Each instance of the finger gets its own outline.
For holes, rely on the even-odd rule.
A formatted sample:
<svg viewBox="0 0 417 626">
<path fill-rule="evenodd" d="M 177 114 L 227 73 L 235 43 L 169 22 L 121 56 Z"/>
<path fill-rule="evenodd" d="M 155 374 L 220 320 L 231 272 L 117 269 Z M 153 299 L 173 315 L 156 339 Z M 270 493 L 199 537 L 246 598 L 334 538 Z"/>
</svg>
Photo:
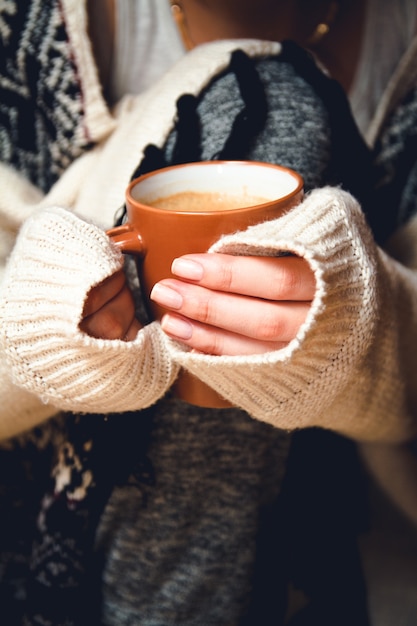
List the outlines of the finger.
<svg viewBox="0 0 417 626">
<path fill-rule="evenodd" d="M 277 302 L 215 291 L 199 286 L 172 279 L 165 279 L 155 285 L 151 293 L 151 299 L 167 309 L 179 314 L 184 318 L 261 341 L 274 342 L 289 342 L 296 334 L 300 326 L 304 321 L 310 308 L 310 302 Z"/>
<path fill-rule="evenodd" d="M 139 331 L 140 329 L 141 331 L 142 326 L 138 320 L 134 317 L 132 321 L 123 338 L 124 341 L 128 342 L 133 341 L 136 337 Z"/>
<path fill-rule="evenodd" d="M 220 356 L 224 355 L 233 356 L 257 354 L 262 354 L 271 351 L 283 348 L 288 343 L 278 341 L 274 342 L 266 341 L 260 341 L 241 335 L 193 322 L 179 316 L 170 314 L 166 314 L 162 319 L 161 326 L 165 333 L 173 339 L 181 341 L 182 343 L 199 352 L 216 356 Z"/>
<path fill-rule="evenodd" d="M 96 312 L 84 318 L 80 324 L 80 329 L 92 337 L 104 339 L 120 339 L 130 341 L 134 339 L 141 326 L 135 318 L 135 312 L 132 294 L 126 284 L 117 294 Z"/>
<path fill-rule="evenodd" d="M 181 279 L 196 283 L 215 290 L 238 293 L 273 300 L 312 300 L 315 290 L 315 280 L 313 272 L 306 260 L 297 256 L 267 257 L 254 257 L 236 256 L 214 253 L 216 254 L 201 254 L 185 255 L 174 260 L 171 268 L 174 275 Z"/>
<path fill-rule="evenodd" d="M 106 303 L 114 298 L 126 285 L 126 279 L 123 270 L 119 270 L 119 271 L 110 276 L 98 285 L 92 288 L 88 294 L 84 307 L 83 314 L 84 317 L 91 315 L 102 308 Z"/>
</svg>

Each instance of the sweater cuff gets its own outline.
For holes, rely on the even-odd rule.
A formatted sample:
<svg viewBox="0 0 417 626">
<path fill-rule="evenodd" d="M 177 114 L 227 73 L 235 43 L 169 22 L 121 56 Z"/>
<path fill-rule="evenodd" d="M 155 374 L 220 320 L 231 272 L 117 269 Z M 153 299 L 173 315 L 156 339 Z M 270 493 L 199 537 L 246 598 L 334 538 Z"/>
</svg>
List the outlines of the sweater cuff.
<svg viewBox="0 0 417 626">
<path fill-rule="evenodd" d="M 139 409 L 150 405 L 165 393 L 175 378 L 178 368 L 171 360 L 166 349 L 166 338 L 156 323 L 142 329 L 133 342 L 95 339 L 83 333 L 79 328 L 86 295 L 92 287 L 123 267 L 123 257 L 102 230 L 80 219 L 70 212 L 59 208 L 53 208 L 39 212 L 27 221 L 21 231 L 10 259 L 1 289 L 0 318 L 0 345 L 5 354 L 13 382 L 60 409 L 81 412 L 105 413 Z"/>
<path fill-rule="evenodd" d="M 239 255 L 275 256 L 283 252 L 291 252 L 305 258 L 313 269 L 316 280 L 316 293 L 306 320 L 295 338 L 283 349 L 259 355 L 237 357 L 221 356 L 209 356 L 187 351 L 180 344 L 170 341 L 171 356 L 181 365 L 215 389 L 233 404 L 249 412 L 252 416 L 282 428 L 290 429 L 323 424 L 323 410 L 331 404 L 345 384 L 370 346 L 377 317 L 378 299 L 376 279 L 376 247 L 359 205 L 350 194 L 335 188 L 323 188 L 310 193 L 300 205 L 276 220 L 255 226 L 244 232 L 224 237 L 212 247 L 211 251 Z"/>
</svg>

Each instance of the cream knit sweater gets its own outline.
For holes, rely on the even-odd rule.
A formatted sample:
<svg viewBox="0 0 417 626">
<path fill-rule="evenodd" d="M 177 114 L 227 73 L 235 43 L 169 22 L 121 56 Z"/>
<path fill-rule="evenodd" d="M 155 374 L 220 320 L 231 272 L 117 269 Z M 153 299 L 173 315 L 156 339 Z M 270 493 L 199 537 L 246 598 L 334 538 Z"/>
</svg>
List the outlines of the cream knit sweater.
<svg viewBox="0 0 417 626">
<path fill-rule="evenodd" d="M 0 221 L 4 269 L 0 293 L 0 438 L 5 438 L 39 423 L 62 409 L 83 412 L 117 412 L 140 409 L 154 403 L 169 389 L 181 366 L 191 371 L 253 417 L 287 430 L 318 425 L 361 440 L 397 441 L 405 439 L 416 432 L 417 370 L 413 361 L 417 336 L 417 276 L 376 247 L 356 201 L 348 194 L 332 187 L 313 191 L 296 209 L 274 222 L 223 238 L 211 251 L 239 254 L 273 255 L 284 249 L 306 257 L 316 275 L 317 289 L 309 315 L 295 339 L 284 350 L 248 357 L 214 357 L 192 353 L 166 338 L 157 322 L 144 327 L 132 343 L 92 339 L 77 329 L 88 289 L 121 267 L 124 260 L 102 230 L 112 225 L 115 210 L 122 204 L 126 185 L 141 156 L 141 149 L 150 142 L 162 145 L 173 124 L 177 94 L 199 92 L 213 73 L 226 66 L 235 43 L 225 41 L 200 47 L 182 59 L 156 86 L 139 97 L 125 99 L 114 114 L 99 146 L 73 164 L 45 198 L 4 165 L 0 167 Z M 250 54 L 277 53 L 280 44 L 252 41 L 238 42 Z M 91 57 L 84 62 L 92 80 Z"/>
</svg>

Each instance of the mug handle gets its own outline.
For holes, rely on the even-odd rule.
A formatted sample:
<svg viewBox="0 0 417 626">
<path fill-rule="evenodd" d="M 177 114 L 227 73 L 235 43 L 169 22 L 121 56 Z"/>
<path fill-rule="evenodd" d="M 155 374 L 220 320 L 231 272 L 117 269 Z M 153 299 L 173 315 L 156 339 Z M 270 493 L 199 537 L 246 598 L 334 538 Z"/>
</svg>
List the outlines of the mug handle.
<svg viewBox="0 0 417 626">
<path fill-rule="evenodd" d="M 113 242 L 123 253 L 132 254 L 143 256 L 144 254 L 144 246 L 142 238 L 139 233 L 131 224 L 127 223 L 113 228 L 106 231 L 106 234 L 110 237 Z"/>
</svg>

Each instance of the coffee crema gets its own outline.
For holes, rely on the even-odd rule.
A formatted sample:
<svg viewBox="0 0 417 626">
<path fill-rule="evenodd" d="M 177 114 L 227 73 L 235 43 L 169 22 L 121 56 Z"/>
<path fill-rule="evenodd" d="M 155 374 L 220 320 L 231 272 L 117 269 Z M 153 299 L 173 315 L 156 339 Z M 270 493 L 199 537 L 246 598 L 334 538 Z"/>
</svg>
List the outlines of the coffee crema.
<svg viewBox="0 0 417 626">
<path fill-rule="evenodd" d="M 217 212 L 234 210 L 263 204 L 271 200 L 266 198 L 242 195 L 202 192 L 187 191 L 174 194 L 148 201 L 144 200 L 143 203 L 155 208 L 177 212 Z"/>
</svg>

